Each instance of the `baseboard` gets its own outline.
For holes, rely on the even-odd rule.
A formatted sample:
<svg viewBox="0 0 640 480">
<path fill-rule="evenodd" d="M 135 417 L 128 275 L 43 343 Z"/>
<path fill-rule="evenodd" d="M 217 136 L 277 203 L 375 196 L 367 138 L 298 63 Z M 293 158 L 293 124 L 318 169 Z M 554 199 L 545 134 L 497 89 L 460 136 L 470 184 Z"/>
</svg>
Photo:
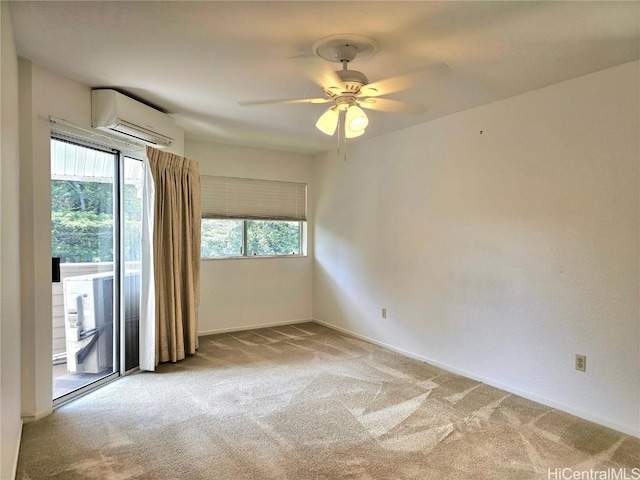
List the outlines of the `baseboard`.
<svg viewBox="0 0 640 480">
<path fill-rule="evenodd" d="M 24 424 L 27 424 L 41 419 L 49 415 L 53 412 L 53 409 L 39 412 L 23 414 L 21 418 Z"/>
<path fill-rule="evenodd" d="M 21 418 L 20 423 L 19 434 L 17 440 L 17 445 L 16 443 L 12 470 L 12 474 L 11 479 L 15 479 L 17 475 L 18 462 L 21 443 L 22 432 L 23 426 L 23 421 Z"/>
<path fill-rule="evenodd" d="M 315 320 L 311 318 L 302 319 L 268 323 L 258 324 L 246 326 L 234 327 L 219 329 L 203 331 L 198 332 L 198 337 L 222 333 L 226 333 L 230 332 L 250 330 L 262 328 L 267 328 L 280 326 L 293 325 L 303 323 L 312 322 Z"/>
<path fill-rule="evenodd" d="M 466 377 L 544 405 L 570 414 L 615 430 L 628 435 L 640 438 L 640 430 L 605 419 L 581 410 L 545 397 L 501 383 L 492 379 L 477 375 L 472 373 L 437 361 L 385 343 L 318 319 L 314 319 L 313 321 L 327 327 L 350 335 L 373 344 L 383 347 L 406 356 L 432 365 L 452 373 Z"/>
</svg>

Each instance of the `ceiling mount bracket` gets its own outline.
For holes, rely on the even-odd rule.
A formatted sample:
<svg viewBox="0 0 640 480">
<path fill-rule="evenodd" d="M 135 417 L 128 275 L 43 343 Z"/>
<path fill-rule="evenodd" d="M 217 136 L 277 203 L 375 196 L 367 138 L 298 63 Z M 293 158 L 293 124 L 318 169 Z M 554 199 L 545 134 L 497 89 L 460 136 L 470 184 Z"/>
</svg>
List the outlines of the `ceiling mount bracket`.
<svg viewBox="0 0 640 480">
<path fill-rule="evenodd" d="M 378 43 L 374 40 L 365 36 L 349 34 L 340 34 L 326 37 L 317 41 L 312 48 L 314 54 L 328 61 L 338 63 L 352 62 L 365 59 L 376 53 L 379 49 Z"/>
</svg>

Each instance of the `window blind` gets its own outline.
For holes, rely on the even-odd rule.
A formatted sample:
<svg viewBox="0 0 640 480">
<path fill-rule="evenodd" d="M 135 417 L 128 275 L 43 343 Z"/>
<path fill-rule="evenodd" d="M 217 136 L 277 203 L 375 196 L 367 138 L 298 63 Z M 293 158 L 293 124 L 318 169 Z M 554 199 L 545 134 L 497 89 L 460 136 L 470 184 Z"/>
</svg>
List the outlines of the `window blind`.
<svg viewBox="0 0 640 480">
<path fill-rule="evenodd" d="M 201 182 L 202 218 L 217 219 L 241 219 L 306 221 L 306 194 L 307 184 L 300 183 L 202 175 Z"/>
</svg>

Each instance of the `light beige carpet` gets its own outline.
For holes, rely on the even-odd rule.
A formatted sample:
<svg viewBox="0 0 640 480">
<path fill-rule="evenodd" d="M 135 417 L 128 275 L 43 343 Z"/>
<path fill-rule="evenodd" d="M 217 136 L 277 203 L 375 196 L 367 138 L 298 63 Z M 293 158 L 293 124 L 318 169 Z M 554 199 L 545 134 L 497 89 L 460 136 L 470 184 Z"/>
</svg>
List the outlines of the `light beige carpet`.
<svg viewBox="0 0 640 480">
<path fill-rule="evenodd" d="M 198 354 L 178 364 L 161 366 L 157 373 L 141 373 L 126 377 L 57 410 L 52 416 L 24 426 L 18 471 L 18 479 L 215 479 L 219 480 L 274 479 L 548 479 L 576 471 L 625 471 L 629 477 L 640 464 L 640 440 L 403 356 L 315 324 L 306 324 L 202 337 Z"/>
</svg>

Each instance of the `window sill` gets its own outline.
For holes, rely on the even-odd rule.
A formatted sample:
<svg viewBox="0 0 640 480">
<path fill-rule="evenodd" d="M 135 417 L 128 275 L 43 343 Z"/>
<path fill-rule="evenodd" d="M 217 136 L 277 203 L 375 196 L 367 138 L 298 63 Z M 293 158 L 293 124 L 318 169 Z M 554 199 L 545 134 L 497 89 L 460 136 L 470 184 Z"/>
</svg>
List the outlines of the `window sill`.
<svg viewBox="0 0 640 480">
<path fill-rule="evenodd" d="M 268 255 L 260 256 L 256 255 L 244 256 L 212 257 L 201 257 L 201 261 L 207 261 L 230 260 L 235 260 L 258 259 L 272 259 L 295 258 L 307 258 L 308 255 L 297 254 L 295 255 Z"/>
</svg>

